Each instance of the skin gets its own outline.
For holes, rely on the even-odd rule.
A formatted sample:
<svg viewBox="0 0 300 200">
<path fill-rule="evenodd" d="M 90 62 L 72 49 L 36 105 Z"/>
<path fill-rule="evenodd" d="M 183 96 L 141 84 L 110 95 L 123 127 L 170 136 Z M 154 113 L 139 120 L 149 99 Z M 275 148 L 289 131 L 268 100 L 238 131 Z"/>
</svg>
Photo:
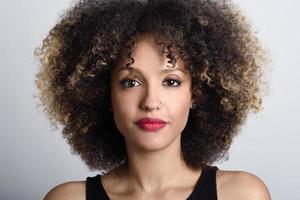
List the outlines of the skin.
<svg viewBox="0 0 300 200">
<path fill-rule="evenodd" d="M 181 60 L 177 60 L 175 67 L 183 71 L 178 70 L 165 73 L 160 72 L 168 66 L 166 55 L 160 53 L 160 48 L 153 41 L 152 37 L 140 37 L 132 55 L 135 61 L 131 66 L 141 73 L 125 70 L 120 70 L 127 59 L 121 59 L 113 70 L 111 82 L 111 88 L 112 109 L 116 126 L 125 139 L 128 158 L 128 170 L 121 176 L 114 176 L 115 169 L 101 177 L 104 189 L 112 200 L 141 199 L 176 199 L 181 200 L 187 198 L 193 190 L 196 182 L 203 170 L 189 168 L 183 160 L 180 149 L 180 141 L 181 133 L 187 122 L 189 111 L 193 102 L 191 91 L 191 77 Z M 270 195 L 265 185 L 259 178 L 252 174 L 240 171 L 229 171 L 217 170 L 217 194 L 219 200 L 271 200 Z M 75 181 L 65 183 L 55 187 L 46 195 L 45 200 L 85 199 L 85 181 Z M 156 117 L 168 122 L 165 127 L 156 132 L 148 132 L 137 127 L 135 121 L 143 117 Z M 119 83 L 123 80 L 129 78 L 134 81 L 130 81 Z M 181 80 L 179 84 L 175 80 Z"/>
<path fill-rule="evenodd" d="M 191 76 L 185 68 L 182 62 L 176 63 L 175 68 L 182 69 L 166 72 L 162 72 L 163 69 L 169 69 L 165 53 L 161 55 L 159 47 L 155 44 L 153 39 L 148 37 L 141 37 L 133 52 L 134 63 L 132 66 L 136 71 L 121 70 L 125 64 L 124 59 L 114 68 L 112 75 L 111 89 L 112 108 L 116 125 L 125 138 L 129 165 L 125 180 L 127 180 L 128 190 L 135 194 L 142 193 L 140 194 L 155 195 L 159 191 L 163 192 L 170 188 L 181 187 L 185 185 L 192 185 L 201 172 L 201 170 L 195 170 L 191 169 L 187 166 L 182 158 L 180 148 L 180 139 L 181 133 L 187 122 L 189 111 L 192 105 L 191 82 Z M 167 122 L 165 127 L 156 132 L 148 132 L 141 129 L 134 123 L 142 117 L 153 117 L 162 119 Z M 133 82 L 128 81 L 122 84 L 119 82 L 129 77 Z M 195 177 L 183 183 L 184 177 L 191 177 Z"/>
</svg>

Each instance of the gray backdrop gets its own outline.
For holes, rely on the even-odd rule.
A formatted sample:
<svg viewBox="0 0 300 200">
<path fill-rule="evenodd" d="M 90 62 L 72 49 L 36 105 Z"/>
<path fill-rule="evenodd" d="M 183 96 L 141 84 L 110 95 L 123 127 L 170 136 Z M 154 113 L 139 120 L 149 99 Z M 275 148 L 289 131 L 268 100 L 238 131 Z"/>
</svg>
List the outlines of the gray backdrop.
<svg viewBox="0 0 300 200">
<path fill-rule="evenodd" d="M 70 153 L 70 149 L 57 130 L 53 131 L 46 118 L 36 107 L 37 100 L 32 97 L 36 91 L 33 83 L 34 75 L 37 71 L 38 63 L 33 56 L 34 47 L 38 46 L 49 30 L 57 22 L 58 17 L 69 4 L 69 0 L 13 0 L 5 1 L 1 0 L 0 13 L 0 56 L 1 76 L 0 122 L 1 126 L 0 145 L 0 158 L 1 162 L 0 179 L 0 200 L 25 200 L 42 199 L 49 190 L 56 185 L 70 180 L 84 180 L 87 176 L 95 175 L 98 171 L 90 172 L 80 159 Z M 300 173 L 300 164 L 298 154 L 300 150 L 299 144 L 300 138 L 300 108 L 299 101 L 300 71 L 297 67 L 300 62 L 300 32 L 298 19 L 300 19 L 300 3 L 296 0 L 281 1 L 277 0 L 239 0 L 238 3 L 252 22 L 261 39 L 272 55 L 273 63 L 270 78 L 270 95 L 264 99 L 264 111 L 257 115 L 251 115 L 240 136 L 235 139 L 230 152 L 230 157 L 228 161 L 215 164 L 222 170 L 241 170 L 250 172 L 260 177 L 266 183 L 274 200 L 294 200 L 299 199 Z"/>
</svg>

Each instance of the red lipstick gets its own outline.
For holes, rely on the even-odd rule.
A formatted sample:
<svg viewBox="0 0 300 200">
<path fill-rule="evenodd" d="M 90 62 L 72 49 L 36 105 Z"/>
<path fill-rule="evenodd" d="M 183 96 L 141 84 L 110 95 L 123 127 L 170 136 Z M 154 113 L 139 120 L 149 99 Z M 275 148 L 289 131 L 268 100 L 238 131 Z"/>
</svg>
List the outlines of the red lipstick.
<svg viewBox="0 0 300 200">
<path fill-rule="evenodd" d="M 144 130 L 149 131 L 157 131 L 164 127 L 165 126 L 167 122 L 164 121 L 160 119 L 156 118 L 141 118 L 143 119 L 139 119 L 136 123 L 138 126 Z"/>
</svg>

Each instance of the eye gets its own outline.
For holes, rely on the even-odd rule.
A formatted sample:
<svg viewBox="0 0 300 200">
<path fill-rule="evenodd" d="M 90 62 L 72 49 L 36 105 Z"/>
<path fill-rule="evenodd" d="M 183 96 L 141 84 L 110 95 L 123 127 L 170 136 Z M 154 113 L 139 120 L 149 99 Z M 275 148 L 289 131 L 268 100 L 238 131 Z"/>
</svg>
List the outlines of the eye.
<svg viewBox="0 0 300 200">
<path fill-rule="evenodd" d="M 166 82 L 170 84 L 167 84 L 168 86 L 171 85 L 171 87 L 179 87 L 181 85 L 182 81 L 175 79 L 166 79 L 165 83 Z"/>
<path fill-rule="evenodd" d="M 135 86 L 134 82 L 135 83 L 137 83 L 137 81 L 133 79 L 129 79 L 128 78 L 121 80 L 120 83 L 123 87 L 128 88 L 132 87 L 130 86 Z"/>
</svg>

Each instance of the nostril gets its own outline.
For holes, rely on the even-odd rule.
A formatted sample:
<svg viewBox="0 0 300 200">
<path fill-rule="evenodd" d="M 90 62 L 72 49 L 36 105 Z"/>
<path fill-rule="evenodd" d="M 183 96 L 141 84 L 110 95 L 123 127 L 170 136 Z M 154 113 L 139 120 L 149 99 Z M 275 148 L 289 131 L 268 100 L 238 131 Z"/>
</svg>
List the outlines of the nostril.
<svg viewBox="0 0 300 200">
<path fill-rule="evenodd" d="M 144 105 L 146 104 L 142 105 L 143 110 L 149 110 L 160 109 L 160 105 L 163 103 L 160 102 L 159 104 L 155 104 L 151 106 L 152 105 Z"/>
</svg>

